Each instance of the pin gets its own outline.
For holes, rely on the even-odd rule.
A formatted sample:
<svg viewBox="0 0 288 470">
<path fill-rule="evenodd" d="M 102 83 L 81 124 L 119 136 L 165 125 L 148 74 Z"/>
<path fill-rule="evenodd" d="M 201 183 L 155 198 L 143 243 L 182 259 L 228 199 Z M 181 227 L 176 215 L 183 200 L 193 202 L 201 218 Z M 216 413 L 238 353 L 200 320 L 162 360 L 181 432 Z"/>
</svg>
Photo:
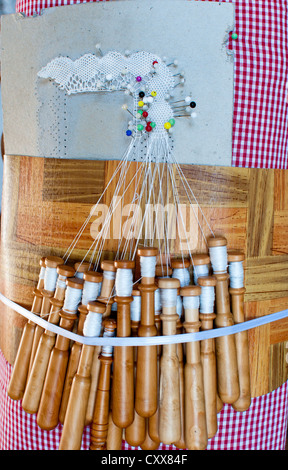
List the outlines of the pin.
<svg viewBox="0 0 288 470">
<path fill-rule="evenodd" d="M 134 119 L 135 117 L 132 112 L 128 109 L 128 105 L 127 104 L 123 104 L 122 107 L 122 109 L 127 111 Z"/>
<path fill-rule="evenodd" d="M 95 47 L 99 54 L 103 57 L 104 54 L 103 53 L 101 49 L 101 44 L 99 43 L 98 42 L 95 46 Z"/>
<path fill-rule="evenodd" d="M 178 64 L 178 60 L 175 60 L 169 64 L 167 64 L 167 67 L 171 66 L 174 65 L 172 66 L 177 66 Z"/>
</svg>

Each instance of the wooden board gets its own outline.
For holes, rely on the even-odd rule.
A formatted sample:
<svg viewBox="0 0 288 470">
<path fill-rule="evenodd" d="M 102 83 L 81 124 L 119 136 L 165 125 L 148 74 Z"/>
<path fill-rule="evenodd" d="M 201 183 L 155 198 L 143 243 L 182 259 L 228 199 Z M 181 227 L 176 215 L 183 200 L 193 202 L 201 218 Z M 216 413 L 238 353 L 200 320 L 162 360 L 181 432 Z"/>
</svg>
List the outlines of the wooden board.
<svg viewBox="0 0 288 470">
<path fill-rule="evenodd" d="M 39 258 L 51 254 L 62 256 L 85 220 L 109 181 L 118 163 L 114 162 L 46 159 L 17 156 L 5 157 L 2 213 L 1 248 L 1 293 L 30 309 L 32 301 L 32 291 L 39 273 Z M 246 319 L 250 319 L 276 312 L 288 308 L 288 173 L 284 170 L 270 170 L 182 165 L 182 170 L 197 199 L 200 206 L 213 231 L 226 236 L 229 248 L 243 249 L 246 255 L 245 270 L 246 285 L 245 306 Z M 288 319 L 249 331 L 249 342 L 251 365 L 252 395 L 258 396 L 269 392 L 287 379 L 286 346 L 288 339 Z M 7 360 L 13 364 L 25 319 L 1 305 L 0 324 L 0 346 Z M 73 261 L 82 259 L 91 243 L 90 226 L 88 226 L 73 253 Z M 112 199 L 116 181 L 105 195 L 106 204 Z M 207 250 L 203 238 L 199 238 L 195 251 Z M 128 179 L 135 173 L 138 163 L 132 163 L 127 174 Z M 183 196 L 179 174 L 174 172 L 180 196 Z M 115 251 L 115 242 L 111 240 L 107 249 Z"/>
</svg>

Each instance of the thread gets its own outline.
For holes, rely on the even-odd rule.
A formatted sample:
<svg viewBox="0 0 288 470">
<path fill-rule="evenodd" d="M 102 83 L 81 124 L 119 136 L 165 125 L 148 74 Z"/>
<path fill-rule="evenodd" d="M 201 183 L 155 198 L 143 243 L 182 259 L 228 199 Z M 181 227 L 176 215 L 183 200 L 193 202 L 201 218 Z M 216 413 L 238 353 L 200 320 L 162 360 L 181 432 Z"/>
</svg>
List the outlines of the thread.
<svg viewBox="0 0 288 470">
<path fill-rule="evenodd" d="M 131 320 L 134 321 L 140 321 L 141 317 L 141 296 L 133 296 L 133 300 L 130 305 L 130 310 Z"/>
<path fill-rule="evenodd" d="M 66 285 L 66 281 L 67 277 L 59 274 L 58 276 L 57 283 L 57 288 L 63 289 L 65 290 L 67 286 Z"/>
<path fill-rule="evenodd" d="M 83 332 L 84 336 L 89 337 L 95 337 L 100 336 L 102 327 L 102 314 L 93 312 L 89 312 L 87 316 L 86 317 L 83 327 Z"/>
<path fill-rule="evenodd" d="M 182 297 L 179 295 L 177 295 L 176 312 L 178 315 L 180 319 L 182 317 L 183 305 Z"/>
<path fill-rule="evenodd" d="M 116 276 L 116 272 L 114 271 L 103 271 L 103 278 L 107 280 L 114 280 Z"/>
<path fill-rule="evenodd" d="M 195 309 L 199 309 L 200 303 L 200 296 L 183 296 L 183 304 L 184 310 Z"/>
<path fill-rule="evenodd" d="M 116 294 L 118 296 L 130 296 L 132 295 L 133 285 L 133 276 L 132 269 L 124 269 L 118 268 L 116 274 L 115 284 Z"/>
<path fill-rule="evenodd" d="M 155 290 L 154 295 L 154 308 L 155 314 L 159 314 L 161 311 L 162 310 L 161 297 L 160 289 L 159 288 Z"/>
<path fill-rule="evenodd" d="M 188 268 L 175 268 L 174 270 L 173 268 L 172 278 L 176 278 L 179 279 L 180 283 L 180 287 L 188 286 L 190 283 L 190 273 Z"/>
<path fill-rule="evenodd" d="M 216 247 L 209 247 L 209 251 L 210 257 L 211 262 L 214 273 L 226 273 L 227 271 L 228 263 L 227 246 L 220 246 Z"/>
<path fill-rule="evenodd" d="M 56 288 L 57 278 L 58 277 L 57 270 L 56 268 L 46 267 L 45 271 L 44 282 L 44 286 L 45 290 L 52 292 L 54 292 L 55 288 Z"/>
<path fill-rule="evenodd" d="M 208 314 L 214 312 L 215 292 L 214 286 L 201 286 L 200 303 L 200 313 L 204 313 Z"/>
<path fill-rule="evenodd" d="M 77 311 L 79 303 L 80 303 L 82 294 L 82 289 L 78 289 L 68 286 L 67 287 L 64 303 L 63 310 L 68 313 L 74 313 Z"/>
<path fill-rule="evenodd" d="M 45 272 L 46 268 L 42 266 L 40 270 L 39 277 L 39 279 L 44 279 L 45 277 Z"/>
<path fill-rule="evenodd" d="M 162 307 L 176 307 L 177 305 L 177 289 L 172 289 L 167 288 L 169 289 L 160 289 L 161 295 L 161 301 Z"/>
<path fill-rule="evenodd" d="M 193 272 L 194 282 L 195 285 L 198 285 L 198 278 L 200 277 L 204 277 L 209 275 L 209 265 L 195 265 L 194 268 Z"/>
<path fill-rule="evenodd" d="M 239 262 L 230 262 L 229 265 L 230 285 L 231 288 L 240 288 L 244 287 L 244 273 L 243 262 L 241 261 Z"/>
<path fill-rule="evenodd" d="M 144 257 L 146 256 L 140 256 L 140 263 L 141 277 L 146 277 L 150 278 L 155 277 L 156 263 L 156 256 L 150 256 Z"/>
<path fill-rule="evenodd" d="M 82 296 L 82 304 L 87 306 L 89 302 L 92 301 L 96 300 L 100 293 L 101 287 L 101 282 L 97 282 L 85 281 L 84 284 Z"/>
<path fill-rule="evenodd" d="M 103 356 L 108 357 L 112 356 L 113 352 L 113 346 L 107 345 L 103 346 L 102 345 L 101 354 Z M 104 329 L 103 337 L 106 338 L 111 338 L 115 336 L 115 330 L 111 331 L 106 330 Z"/>
</svg>

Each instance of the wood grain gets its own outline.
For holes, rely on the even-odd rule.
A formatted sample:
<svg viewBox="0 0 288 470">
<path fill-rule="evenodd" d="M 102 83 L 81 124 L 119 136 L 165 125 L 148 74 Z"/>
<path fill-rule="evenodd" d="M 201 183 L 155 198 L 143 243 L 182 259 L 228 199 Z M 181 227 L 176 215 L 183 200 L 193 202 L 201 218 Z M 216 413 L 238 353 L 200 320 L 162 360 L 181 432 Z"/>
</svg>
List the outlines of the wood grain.
<svg viewBox="0 0 288 470">
<path fill-rule="evenodd" d="M 117 177 L 108 185 L 119 162 L 109 161 L 105 162 L 80 160 L 47 159 L 5 155 L 1 231 L 1 256 L 0 289 L 4 295 L 28 308 L 32 305 L 32 294 L 39 270 L 39 259 L 44 255 L 63 256 L 103 191 L 107 188 L 103 200 L 104 204 L 110 204 L 116 189 Z M 198 215 L 205 237 L 209 236 L 211 228 L 215 234 L 225 235 L 228 241 L 228 249 L 239 248 L 246 254 L 245 271 L 245 319 L 254 318 L 288 308 L 288 172 L 284 170 L 270 170 L 191 165 L 172 168 L 180 198 L 180 202 L 184 202 L 185 192 L 180 176 L 182 171 L 199 204 Z M 258 396 L 269 391 L 287 379 L 287 369 L 283 361 L 284 346 L 288 338 L 288 319 L 249 331 L 250 366 L 252 395 Z M 2 305 L 0 312 L 0 346 L 7 360 L 13 365 L 25 319 Z M 93 242 L 91 226 L 96 219 L 94 214 L 74 250 L 69 263 L 81 260 Z M 193 237 L 193 252 L 208 251 L 201 229 L 196 227 Z M 112 238 L 105 244 L 105 253 L 111 260 L 119 242 Z M 127 168 L 126 181 L 131 181 L 140 165 L 133 161 Z M 141 189 L 141 178 L 137 184 L 133 182 L 125 200 L 129 201 L 132 194 Z M 173 254 L 180 251 L 179 239 L 174 241 Z"/>
</svg>

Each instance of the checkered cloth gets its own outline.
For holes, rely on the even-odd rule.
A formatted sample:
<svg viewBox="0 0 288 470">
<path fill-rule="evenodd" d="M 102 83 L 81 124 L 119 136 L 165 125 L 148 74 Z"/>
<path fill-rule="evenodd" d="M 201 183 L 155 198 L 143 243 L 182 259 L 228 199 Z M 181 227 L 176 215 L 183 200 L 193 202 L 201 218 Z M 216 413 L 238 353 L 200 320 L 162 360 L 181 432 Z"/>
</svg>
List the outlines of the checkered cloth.
<svg viewBox="0 0 288 470">
<path fill-rule="evenodd" d="M 237 412 L 229 405 L 225 405 L 218 415 L 218 431 L 215 437 L 209 440 L 207 450 L 284 450 L 286 441 L 288 398 L 288 381 L 271 393 L 253 399 L 248 411 L 241 413 Z M 12 370 L 11 365 L 6 361 L 2 352 L 0 352 L 0 450 L 58 450 L 62 429 L 60 424 L 53 431 L 44 431 L 37 426 L 36 415 L 25 414 L 21 406 L 21 402 L 11 400 L 6 393 Z M 82 450 L 88 450 L 90 441 L 90 429 L 87 425 L 84 430 L 82 442 Z M 161 444 L 158 450 L 176 450 L 176 446 L 169 446 Z M 121 450 L 134 450 L 139 448 L 132 447 L 123 441 Z"/>
<path fill-rule="evenodd" d="M 237 40 L 230 39 L 229 48 L 234 51 L 235 62 L 233 140 L 232 158 L 231 165 L 238 167 L 288 169 L 287 139 L 288 135 L 288 124 L 287 113 L 288 99 L 287 79 L 288 25 L 287 2 L 282 0 L 269 1 L 265 0 L 223 0 L 235 4 L 235 30 L 239 36 Z M 82 0 L 16 0 L 16 12 L 23 12 L 28 16 L 41 13 L 41 9 L 86 2 Z M 202 1 L 219 1 L 217 0 L 198 0 Z M 217 93 L 217 84 L 215 84 L 215 93 Z"/>
</svg>

